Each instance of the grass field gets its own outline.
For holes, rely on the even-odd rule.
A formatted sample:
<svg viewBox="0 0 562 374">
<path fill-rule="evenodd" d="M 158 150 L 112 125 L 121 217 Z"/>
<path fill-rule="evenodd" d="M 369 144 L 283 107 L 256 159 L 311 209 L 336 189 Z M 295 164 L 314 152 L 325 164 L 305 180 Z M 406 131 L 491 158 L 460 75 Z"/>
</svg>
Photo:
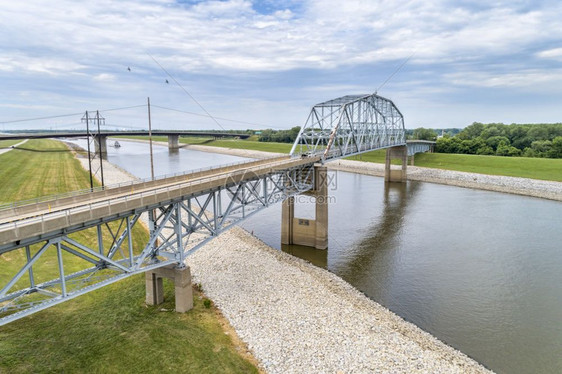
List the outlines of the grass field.
<svg viewBox="0 0 562 374">
<path fill-rule="evenodd" d="M 527 158 L 521 157 L 509 157 L 432 153 L 415 154 L 415 166 L 493 175 L 509 176 L 562 182 L 562 159 Z M 368 162 L 381 163 L 385 162 L 385 150 L 379 150 L 352 157 L 348 159 Z"/>
<path fill-rule="evenodd" d="M 89 187 L 89 174 L 83 170 L 79 163 L 65 145 L 61 142 L 46 140 L 31 140 L 24 144 L 26 150 L 15 149 L 0 155 L 0 204 L 8 202 L 32 198 L 85 188 Z"/>
<path fill-rule="evenodd" d="M 519 177 L 562 182 L 562 159 L 529 158 L 517 157 L 485 156 L 435 153 L 425 153 L 415 155 L 415 166 L 476 173 Z M 380 150 L 352 157 L 349 159 L 380 163 L 385 163 L 385 150 Z"/>
<path fill-rule="evenodd" d="M 224 321 L 215 308 L 204 308 L 202 295 L 195 289 L 194 310 L 184 314 L 174 313 L 174 292 L 172 283 L 165 282 L 165 303 L 158 306 L 144 305 L 145 292 L 144 275 L 137 275 L 114 284 L 0 327 L 0 373 L 57 372 L 79 373 L 86 372 L 113 373 L 132 372 L 231 373 L 256 373 L 256 367 L 238 353 L 239 348 L 223 328 Z M 39 152 L 14 150 L 0 156 L 0 202 L 64 192 L 71 188 L 80 189 L 89 187 L 88 175 L 61 143 L 50 140 L 35 140 L 26 143 L 26 147 L 50 152 Z M 13 251 L 0 256 L 0 280 L 17 272 L 25 257 L 24 251 Z M 48 263 L 56 260 L 56 254 L 50 253 L 46 265 L 34 267 L 35 274 L 46 279 L 56 278 L 56 268 Z M 139 248 L 146 241 L 147 232 L 139 227 L 133 234 L 135 248 Z M 96 232 L 86 230 L 80 233 L 82 241 L 93 241 Z M 73 269 L 79 266 L 74 257 L 66 256 L 63 261 Z"/>
<path fill-rule="evenodd" d="M 444 169 L 495 175 L 511 176 L 536 179 L 556 181 L 562 182 L 562 159 L 511 157 L 470 155 L 450 154 L 434 153 L 432 154 L 419 154 L 415 156 L 415 165 L 425 167 Z"/>
</svg>

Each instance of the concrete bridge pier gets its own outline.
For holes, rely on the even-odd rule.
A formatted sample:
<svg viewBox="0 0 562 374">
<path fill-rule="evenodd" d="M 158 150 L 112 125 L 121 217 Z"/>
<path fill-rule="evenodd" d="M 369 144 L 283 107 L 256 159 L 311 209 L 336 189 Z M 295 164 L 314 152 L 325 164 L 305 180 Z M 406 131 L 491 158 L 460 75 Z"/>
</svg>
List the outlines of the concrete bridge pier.
<svg viewBox="0 0 562 374">
<path fill-rule="evenodd" d="M 193 293 L 192 289 L 190 267 L 185 267 L 179 268 L 174 265 L 164 267 L 151 270 L 145 273 L 146 281 L 146 305 L 157 305 L 163 303 L 164 299 L 163 282 L 163 278 L 173 279 L 175 287 L 175 306 L 176 312 L 183 313 L 188 311 L 193 308 Z"/>
<path fill-rule="evenodd" d="M 107 136 L 101 135 L 102 136 L 94 135 L 94 144 L 95 148 L 94 150 L 95 154 L 99 154 L 100 152 L 100 144 L 101 146 L 101 157 L 104 159 L 108 158 L 107 157 Z"/>
<path fill-rule="evenodd" d="M 406 182 L 407 178 L 407 172 L 408 150 L 407 146 L 399 146 L 395 147 L 387 148 L 386 152 L 385 173 L 385 182 Z M 401 169 L 393 169 L 391 166 L 391 161 L 394 159 L 401 159 Z"/>
<path fill-rule="evenodd" d="M 168 146 L 170 150 L 174 150 L 179 149 L 179 135 L 168 135 Z"/>
<path fill-rule="evenodd" d="M 294 208 L 295 198 L 291 197 L 282 202 L 282 211 L 281 244 L 294 244 L 312 247 L 319 249 L 328 249 L 328 199 L 327 166 L 314 165 L 315 180 L 315 189 L 309 193 L 315 197 L 315 219 L 304 219 L 295 217 Z"/>
</svg>

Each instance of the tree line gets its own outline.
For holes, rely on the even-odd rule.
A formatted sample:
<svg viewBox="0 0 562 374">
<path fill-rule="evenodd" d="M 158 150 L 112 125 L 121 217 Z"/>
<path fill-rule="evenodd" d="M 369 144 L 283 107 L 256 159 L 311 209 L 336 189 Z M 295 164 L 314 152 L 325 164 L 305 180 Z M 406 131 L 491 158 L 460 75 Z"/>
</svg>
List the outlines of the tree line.
<svg viewBox="0 0 562 374">
<path fill-rule="evenodd" d="M 435 152 L 444 153 L 511 156 L 555 158 L 562 158 L 562 123 L 550 124 L 511 124 L 495 123 L 485 124 L 476 122 L 463 129 L 454 128 L 442 129 L 430 129 L 421 127 L 416 129 L 406 129 L 407 139 L 428 140 L 436 141 Z M 262 142 L 270 142 L 293 143 L 298 135 L 301 127 L 297 126 L 287 130 L 262 130 L 257 139 Z"/>
<path fill-rule="evenodd" d="M 289 143 L 293 143 L 296 139 L 300 131 L 300 126 L 296 126 L 288 130 L 274 130 L 270 129 L 262 130 L 258 137 L 258 141 L 263 142 L 272 142 Z"/>
<path fill-rule="evenodd" d="M 552 124 L 513 124 L 507 125 L 500 123 L 483 124 L 476 122 L 463 130 L 455 136 L 444 136 L 438 139 L 435 148 L 435 152 L 448 153 L 509 156 L 536 157 L 562 158 L 562 123 Z"/>
</svg>

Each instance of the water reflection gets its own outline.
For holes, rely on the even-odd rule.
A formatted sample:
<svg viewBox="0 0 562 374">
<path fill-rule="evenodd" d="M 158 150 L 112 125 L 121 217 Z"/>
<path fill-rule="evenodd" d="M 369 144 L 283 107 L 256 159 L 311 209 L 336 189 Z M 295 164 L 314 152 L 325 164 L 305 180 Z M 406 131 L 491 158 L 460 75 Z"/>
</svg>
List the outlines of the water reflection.
<svg viewBox="0 0 562 374">
<path fill-rule="evenodd" d="M 305 246 L 299 245 L 291 245 L 281 244 L 281 250 L 294 256 L 298 257 L 307 261 L 318 267 L 325 268 L 325 270 L 328 266 L 328 250 L 317 249 L 312 247 Z"/>
<path fill-rule="evenodd" d="M 340 262 L 331 270 L 343 275 L 350 281 L 356 282 L 363 278 L 362 274 L 372 268 L 373 263 L 387 263 L 392 262 L 393 254 L 397 248 L 400 234 L 403 228 L 403 223 L 408 203 L 417 189 L 419 188 L 419 184 L 388 183 L 384 185 L 384 198 L 379 221 L 375 224 L 369 227 L 359 242 L 355 243 L 353 247 L 347 249 L 346 262 Z"/>
</svg>

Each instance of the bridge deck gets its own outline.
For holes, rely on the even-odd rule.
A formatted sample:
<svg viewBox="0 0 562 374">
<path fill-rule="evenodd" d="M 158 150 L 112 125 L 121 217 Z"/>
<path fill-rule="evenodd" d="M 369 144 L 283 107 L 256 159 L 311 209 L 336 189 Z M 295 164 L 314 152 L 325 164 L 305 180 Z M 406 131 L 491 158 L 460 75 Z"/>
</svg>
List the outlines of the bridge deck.
<svg viewBox="0 0 562 374">
<path fill-rule="evenodd" d="M 234 184 L 276 171 L 289 169 L 318 162 L 321 157 L 299 158 L 290 158 L 290 156 L 261 160 L 174 177 L 117 188 L 110 188 L 100 191 L 62 199 L 45 201 L 35 204 L 13 208 L 0 213 L 0 245 L 28 239 L 42 238 L 47 234 L 67 233 L 81 229 L 90 223 L 113 219 L 133 212 L 144 211 L 167 202 L 229 184 Z"/>
<path fill-rule="evenodd" d="M 59 133 L 55 132 L 39 133 L 35 132 L 19 133 L 0 134 L 0 140 L 21 139 L 33 139 L 56 138 L 76 138 L 89 136 L 86 132 L 80 131 L 75 132 L 65 132 Z M 220 137 L 225 137 L 246 139 L 251 136 L 248 134 L 212 132 L 211 132 L 176 130 L 152 130 L 152 136 L 168 136 L 172 135 L 185 136 Z M 130 136 L 148 136 L 149 134 L 148 130 L 140 130 L 136 131 L 101 131 L 100 134 L 103 137 Z M 90 132 L 90 136 L 98 136 L 97 132 Z"/>
</svg>

